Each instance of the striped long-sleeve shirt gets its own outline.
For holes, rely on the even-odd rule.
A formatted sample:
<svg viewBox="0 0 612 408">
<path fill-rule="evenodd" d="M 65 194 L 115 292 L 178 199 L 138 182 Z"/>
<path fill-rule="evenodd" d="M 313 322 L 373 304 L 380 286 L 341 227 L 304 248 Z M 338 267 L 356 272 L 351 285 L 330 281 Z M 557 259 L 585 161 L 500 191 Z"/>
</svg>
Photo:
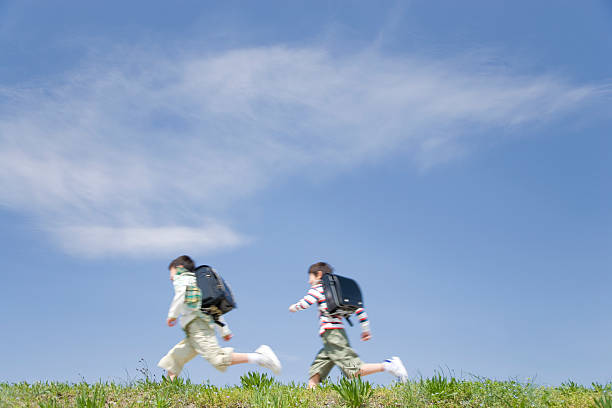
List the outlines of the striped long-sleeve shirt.
<svg viewBox="0 0 612 408">
<path fill-rule="evenodd" d="M 306 295 L 295 304 L 295 308 L 298 310 L 303 310 L 308 308 L 314 304 L 318 305 L 320 324 L 319 334 L 322 335 L 326 330 L 335 329 L 343 329 L 344 327 L 341 315 L 330 315 L 327 311 L 327 304 L 323 289 L 322 283 L 317 283 L 310 288 Z M 360 322 L 361 326 L 363 332 L 370 332 L 368 317 L 367 314 L 363 308 L 359 308 L 355 312 Z"/>
</svg>

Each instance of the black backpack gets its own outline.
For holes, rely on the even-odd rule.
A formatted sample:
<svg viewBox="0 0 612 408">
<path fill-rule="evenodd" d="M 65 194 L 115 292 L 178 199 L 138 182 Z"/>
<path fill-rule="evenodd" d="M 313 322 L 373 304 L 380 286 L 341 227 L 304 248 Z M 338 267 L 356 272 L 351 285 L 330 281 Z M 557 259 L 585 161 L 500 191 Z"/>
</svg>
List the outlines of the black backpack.
<svg viewBox="0 0 612 408">
<path fill-rule="evenodd" d="M 194 270 L 196 278 L 197 284 L 201 292 L 202 298 L 201 310 L 212 317 L 216 324 L 223 326 L 225 325 L 219 321 L 220 316 L 228 312 L 237 307 L 230 287 L 224 280 L 214 269 L 207 265 L 201 265 Z"/>
<path fill-rule="evenodd" d="M 323 274 L 322 279 L 323 289 L 326 300 L 328 313 L 339 315 L 346 318 L 349 324 L 353 325 L 349 318 L 356 310 L 363 307 L 363 298 L 358 284 L 352 279 L 333 274 Z"/>
</svg>

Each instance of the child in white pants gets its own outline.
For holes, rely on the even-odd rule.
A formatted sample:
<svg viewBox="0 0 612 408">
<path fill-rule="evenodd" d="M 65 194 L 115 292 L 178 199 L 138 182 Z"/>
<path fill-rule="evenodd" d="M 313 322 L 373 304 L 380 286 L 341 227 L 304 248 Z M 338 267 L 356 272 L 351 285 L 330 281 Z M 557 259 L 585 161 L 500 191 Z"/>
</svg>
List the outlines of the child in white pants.
<svg viewBox="0 0 612 408">
<path fill-rule="evenodd" d="M 193 271 L 195 267 L 193 260 L 187 255 L 182 255 L 171 262 L 169 266 L 170 274 L 170 279 L 173 283 L 175 294 L 170 306 L 167 319 L 167 326 L 174 326 L 180 315 L 180 323 L 187 336 L 169 351 L 159 362 L 158 366 L 166 370 L 169 378 L 173 380 L 179 375 L 185 364 L 199 354 L 212 364 L 216 368 L 222 372 L 226 370 L 228 366 L 243 363 L 254 363 L 271 370 L 276 374 L 280 373 L 281 365 L 277 357 L 270 347 L 263 345 L 258 348 L 252 353 L 235 353 L 231 347 L 220 348 L 213 326 L 217 326 L 213 321 L 211 317 L 201 312 L 199 305 L 189 301 L 190 292 L 186 288 L 197 286 L 195 275 Z M 221 330 L 221 335 L 225 341 L 229 341 L 233 336 L 222 317 L 220 320 L 224 325 Z"/>
</svg>

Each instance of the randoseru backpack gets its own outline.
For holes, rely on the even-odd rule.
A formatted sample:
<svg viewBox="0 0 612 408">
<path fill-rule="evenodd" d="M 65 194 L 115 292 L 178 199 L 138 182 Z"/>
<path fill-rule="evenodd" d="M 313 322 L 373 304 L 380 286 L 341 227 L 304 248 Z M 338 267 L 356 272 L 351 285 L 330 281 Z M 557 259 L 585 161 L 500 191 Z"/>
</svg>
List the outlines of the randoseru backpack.
<svg viewBox="0 0 612 408">
<path fill-rule="evenodd" d="M 219 321 L 219 317 L 237 307 L 230 287 L 218 273 L 211 267 L 207 265 L 201 265 L 194 270 L 196 278 L 197 284 L 201 292 L 202 299 L 201 310 L 212 317 L 215 322 L 221 326 L 225 325 Z"/>
<path fill-rule="evenodd" d="M 358 284 L 352 279 L 330 273 L 322 275 L 322 283 L 327 305 L 327 310 L 329 314 L 336 314 L 346 318 L 349 324 L 353 325 L 349 318 L 355 311 L 363 306 L 363 298 Z"/>
</svg>

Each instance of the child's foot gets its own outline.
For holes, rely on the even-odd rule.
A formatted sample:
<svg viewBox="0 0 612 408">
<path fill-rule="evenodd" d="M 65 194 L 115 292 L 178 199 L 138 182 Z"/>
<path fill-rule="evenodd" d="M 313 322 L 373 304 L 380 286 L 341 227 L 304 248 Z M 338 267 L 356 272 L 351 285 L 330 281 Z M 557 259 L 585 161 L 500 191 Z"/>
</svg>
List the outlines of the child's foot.
<svg viewBox="0 0 612 408">
<path fill-rule="evenodd" d="M 278 375 L 281 370 L 281 364 L 279 360 L 275 354 L 269 346 L 265 345 L 261 345 L 260 347 L 255 350 L 255 352 L 261 355 L 261 359 L 258 364 L 265 368 L 270 369 L 273 373 Z"/>
<path fill-rule="evenodd" d="M 162 381 L 165 382 L 174 382 L 176 379 L 177 375 L 168 371 L 167 374 L 167 376 L 162 376 Z"/>
<path fill-rule="evenodd" d="M 396 355 L 390 359 L 385 360 L 385 369 L 390 373 L 398 378 L 400 382 L 405 383 L 408 379 L 408 375 L 406 370 L 401 360 Z"/>
</svg>

